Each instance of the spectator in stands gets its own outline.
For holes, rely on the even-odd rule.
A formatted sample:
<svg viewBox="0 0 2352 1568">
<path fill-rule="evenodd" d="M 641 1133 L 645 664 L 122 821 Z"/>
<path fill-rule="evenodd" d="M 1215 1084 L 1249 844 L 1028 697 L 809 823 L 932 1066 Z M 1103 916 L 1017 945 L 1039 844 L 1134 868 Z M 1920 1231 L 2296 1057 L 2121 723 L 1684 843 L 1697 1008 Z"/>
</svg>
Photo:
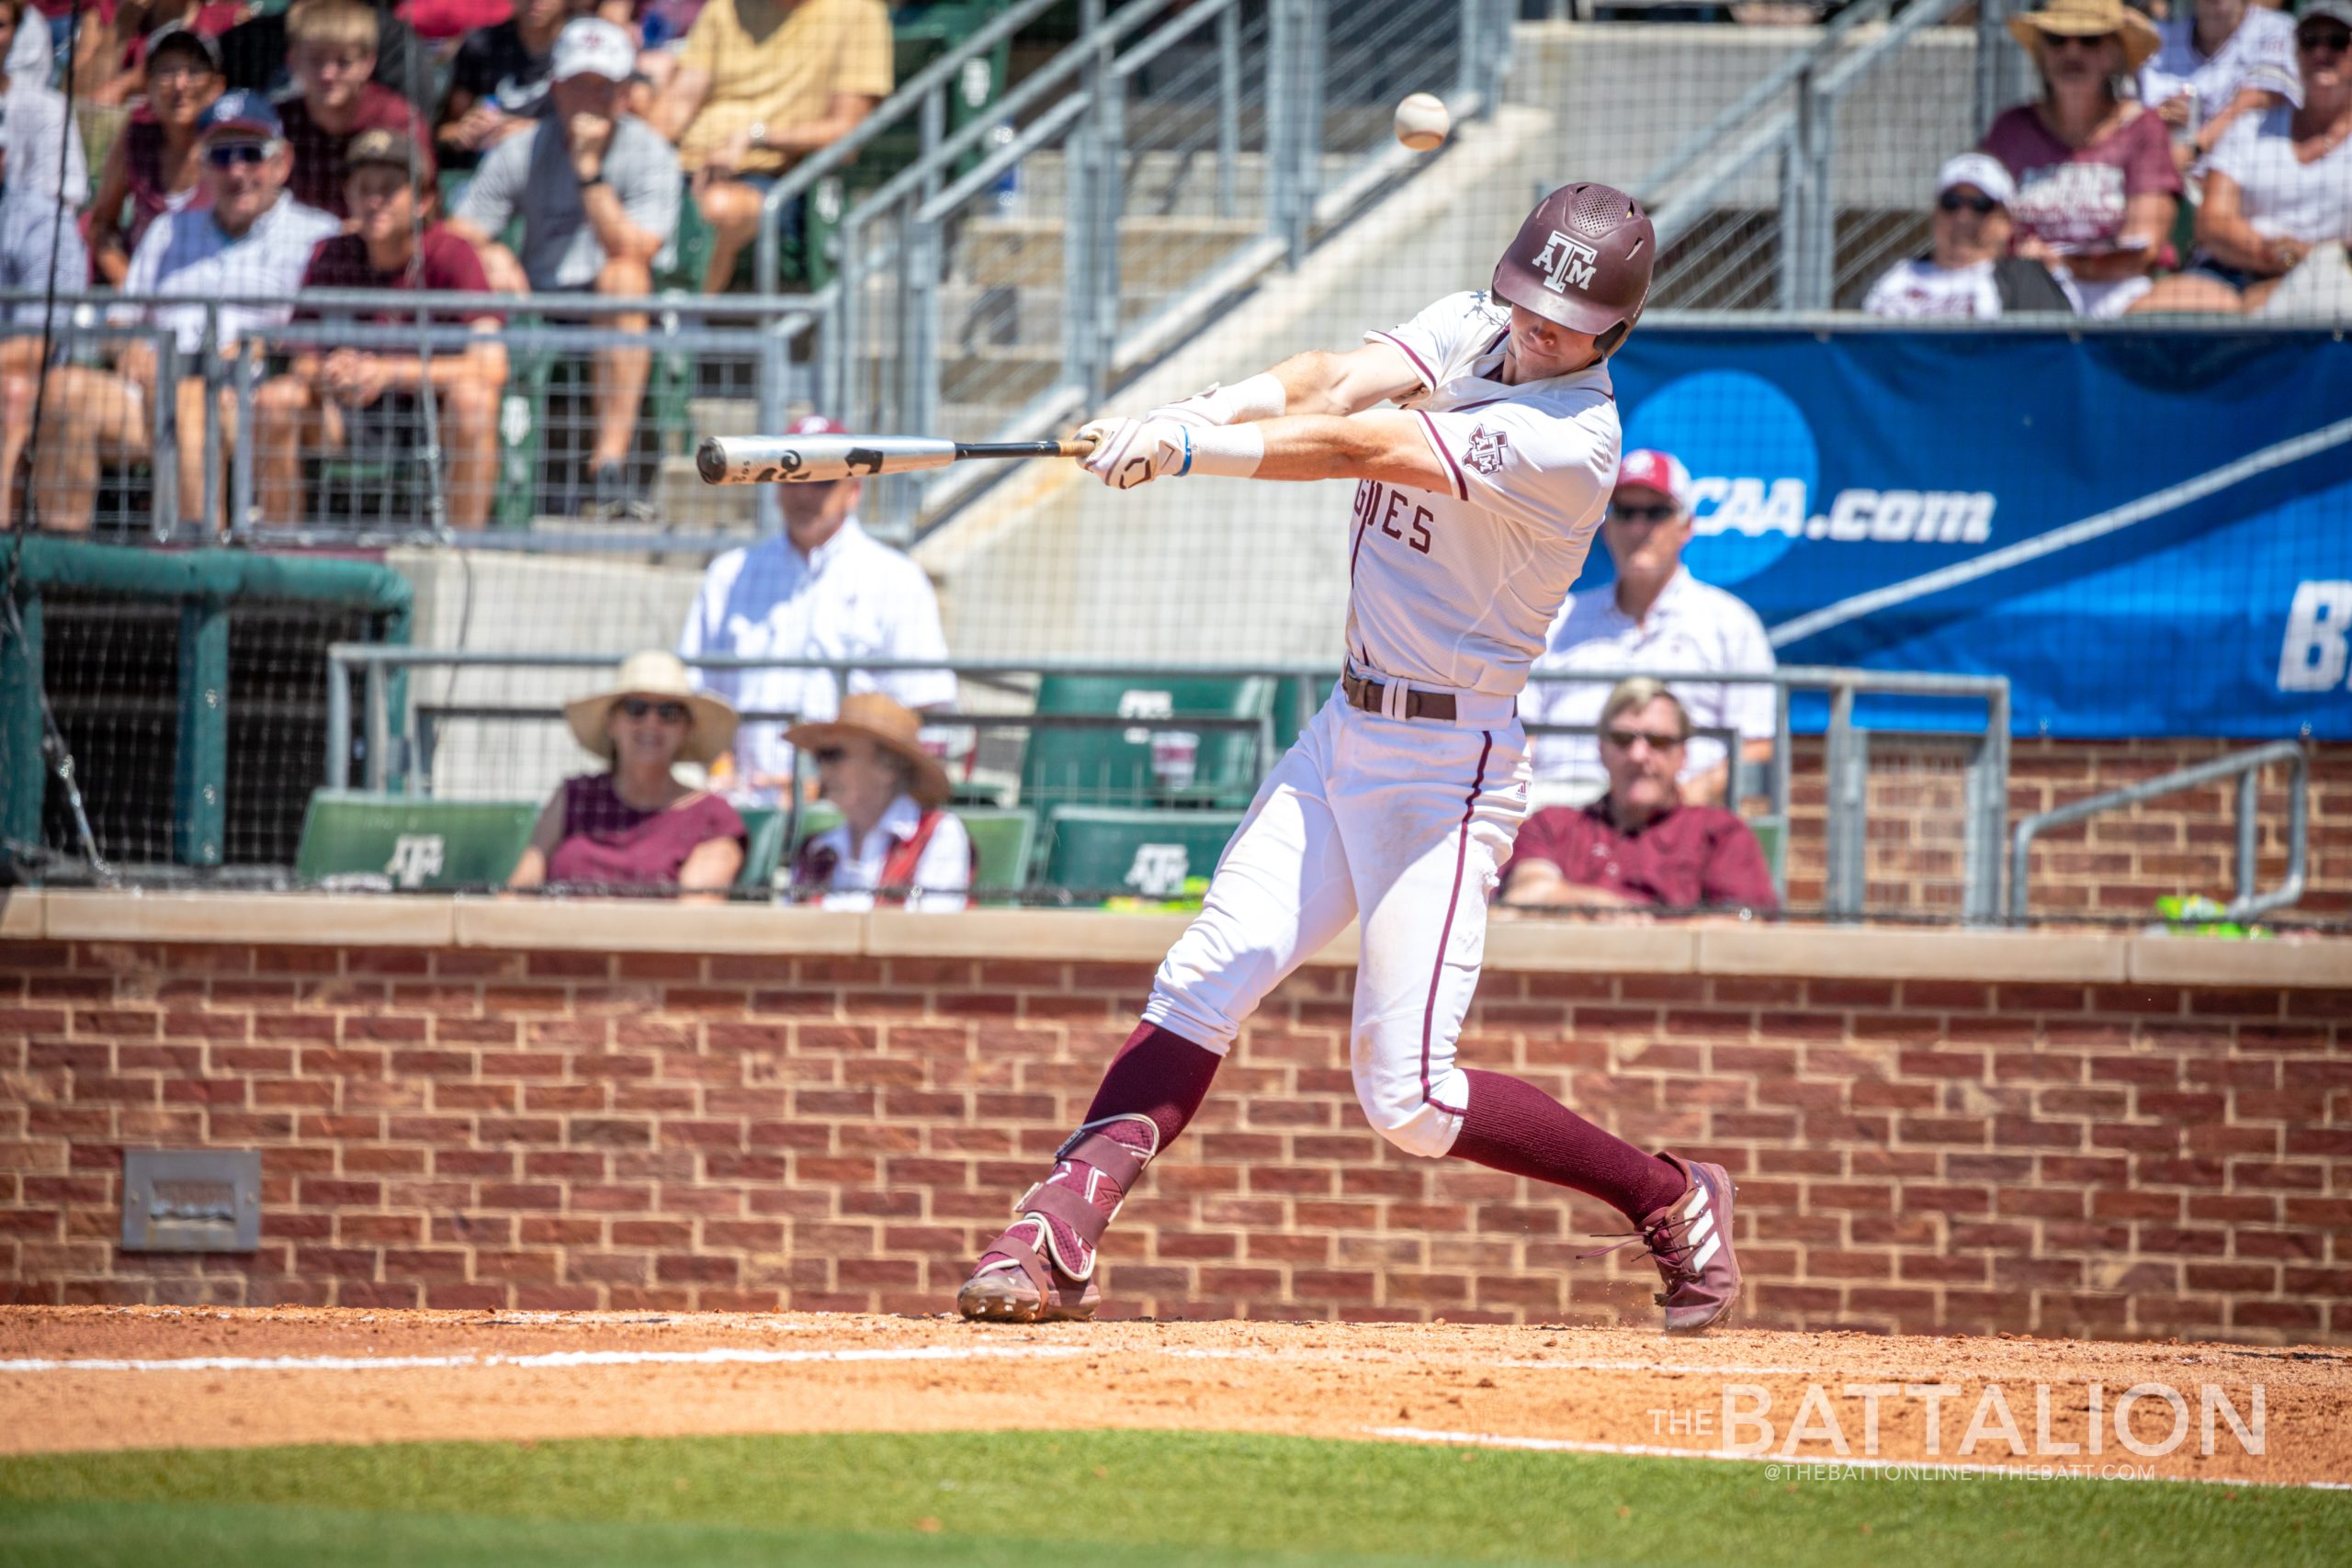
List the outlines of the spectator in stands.
<svg viewBox="0 0 2352 1568">
<path fill-rule="evenodd" d="M 712 656 L 837 660 L 853 667 L 862 660 L 898 661 L 948 657 L 936 600 L 929 580 L 912 559 L 870 537 L 855 517 L 860 480 L 780 486 L 785 534 L 721 555 L 711 563 L 681 635 L 678 652 L 687 660 Z M 844 699 L 827 671 L 755 670 L 699 671 L 698 683 L 729 697 L 740 711 L 793 714 L 804 723 L 830 719 Z M 788 735 L 776 725 L 754 723 L 740 731 L 732 760 L 736 793 L 749 798 L 773 799 L 791 784 L 795 755 Z M 949 706 L 956 700 L 956 679 L 946 669 L 866 672 L 851 669 L 850 692 L 879 691 L 908 708 Z M 790 434 L 842 434 L 842 426 L 813 414 L 791 423 Z"/>
<path fill-rule="evenodd" d="M 798 724 L 788 732 L 789 742 L 808 751 L 816 761 L 820 796 L 842 811 L 842 823 L 811 838 L 796 856 L 791 882 L 797 891 L 821 890 L 820 902 L 829 908 L 868 908 L 880 899 L 931 912 L 963 909 L 974 870 L 974 852 L 967 830 L 944 806 L 951 790 L 944 768 L 919 744 L 920 716 L 878 692 L 847 695 L 832 721 Z"/>
<path fill-rule="evenodd" d="M 0 66 L 0 150 L 5 150 L 10 183 L 22 199 L 39 195 L 53 201 L 63 192 L 69 208 L 79 211 L 89 189 L 87 167 L 79 127 L 72 123 L 63 96 L 48 86 L 45 76 L 23 73 L 7 64 Z M 0 0 L 0 62 L 10 61 L 17 30 L 27 13 L 26 0 Z"/>
<path fill-rule="evenodd" d="M 402 96 L 371 81 L 379 22 L 375 11 L 356 0 L 299 0 L 288 13 L 289 64 L 300 93 L 283 101 L 280 110 L 292 159 L 291 191 L 304 204 L 345 218 L 344 168 L 350 144 L 363 131 L 382 128 L 423 141 L 426 127 Z M 428 156 L 426 176 L 433 173 Z"/>
<path fill-rule="evenodd" d="M 654 125 L 679 147 L 683 164 L 693 175 L 695 196 L 715 235 L 704 288 L 714 294 L 726 288 L 741 254 L 757 234 L 764 191 L 799 158 L 831 143 L 855 128 L 893 88 L 894 46 L 888 14 L 881 0 L 709 0 L 687 33 L 674 77 L 654 107 Z"/>
<path fill-rule="evenodd" d="M 1521 705 L 1524 717 L 1555 725 L 1590 726 L 1600 721 L 1607 687 L 1596 680 L 1545 684 L 1547 674 L 1618 675 L 1637 671 L 1767 673 L 1777 668 L 1770 644 L 1755 612 L 1732 594 L 1696 581 L 1680 559 L 1693 534 L 1691 478 L 1682 464 L 1669 454 L 1639 448 L 1623 457 L 1601 530 L 1617 573 L 1614 584 L 1573 594 L 1551 628 Z M 1736 731 L 1746 758 L 1760 761 L 1771 756 L 1776 710 L 1771 685 L 1694 681 L 1675 683 L 1680 702 L 1702 727 Z M 1598 793 L 1606 777 L 1602 756 L 1583 737 L 1542 737 L 1534 746 L 1534 773 L 1541 795 L 1580 802 Z M 1722 742 L 1702 739 L 1679 753 L 1683 797 L 1701 804 L 1722 801 L 1732 780 Z"/>
<path fill-rule="evenodd" d="M 2041 263 L 2008 254 L 2013 229 L 2009 209 L 2016 189 L 2004 165 L 1985 153 L 1971 152 L 1948 159 L 1939 173 L 1929 255 L 1900 261 L 1871 286 L 1862 310 L 1876 316 L 1902 319 L 1990 319 L 2018 311 L 2074 312 L 2074 303 Z"/>
<path fill-rule="evenodd" d="M 12 41 L 5 51 L 0 51 L 0 70 L 10 78 L 21 77 L 46 85 L 52 84 L 60 44 L 46 9 L 36 1 L 23 6 L 18 14 Z M 60 29 L 70 25 L 72 14 L 70 4 L 55 25 Z"/>
<path fill-rule="evenodd" d="M 2041 99 L 2005 110 L 1987 130 L 1980 149 L 2002 161 L 2019 186 L 2013 207 L 2016 254 L 2042 263 L 2068 283 L 2086 316 L 2109 319 L 2134 310 L 2227 310 L 2227 293 L 2210 279 L 2153 276 L 2165 256 L 2183 186 L 2162 119 L 2119 94 L 2118 88 L 2155 50 L 2154 26 L 2119 0 L 2047 0 L 2041 9 L 2010 17 L 2008 28 L 2037 61 L 2045 89 Z"/>
<path fill-rule="evenodd" d="M 147 228 L 164 212 L 179 210 L 197 198 L 202 183 L 198 121 L 223 88 L 219 45 L 211 39 L 176 24 L 160 29 L 147 39 L 147 104 L 134 111 L 108 150 L 90 213 L 89 235 L 97 282 L 119 288 Z"/>
<path fill-rule="evenodd" d="M 2176 164 L 2185 175 L 2202 163 L 2238 119 L 2301 102 L 2293 46 L 2294 21 L 2287 14 L 2242 0 L 2196 0 L 2187 12 L 2158 24 L 2159 47 L 2138 72 L 2139 99 L 2154 109 L 2171 133 Z"/>
<path fill-rule="evenodd" d="M 228 86 L 276 96 L 290 85 L 290 10 L 266 8 L 220 35 Z M 365 0 L 378 20 L 374 43 L 375 62 L 370 81 L 406 97 L 419 115 L 429 117 L 434 110 L 438 74 L 428 54 L 409 27 L 397 17 L 392 0 Z"/>
<path fill-rule="evenodd" d="M 1600 754 L 1610 784 L 1606 794 L 1584 807 L 1551 807 L 1533 812 L 1521 828 L 1501 881 L 1500 903 L 1507 907 L 1741 907 L 1771 909 L 1779 904 L 1769 868 L 1755 836 L 1735 812 L 1689 801 L 1677 778 L 1692 725 L 1672 693 L 1657 681 L 1634 677 L 1611 691 L 1601 712 Z"/>
<path fill-rule="evenodd" d="M 278 306 L 220 306 L 215 311 L 222 353 L 235 354 L 248 330 L 286 322 L 296 289 L 317 244 L 342 228 L 334 217 L 300 204 L 285 188 L 291 162 L 275 109 L 256 94 L 229 91 L 209 107 L 200 121 L 205 164 L 200 203 L 157 218 L 134 253 L 123 284 L 126 295 L 174 297 L 197 301 L 257 298 L 287 300 Z M 117 354 L 117 374 L 75 365 L 49 371 L 34 471 L 45 525 L 76 533 L 89 527 L 101 460 L 148 457 L 152 453 L 153 407 L 158 394 L 156 354 L 145 340 L 133 340 Z M 220 497 L 205 491 L 204 381 L 189 373 L 175 388 L 181 512 L 214 524 Z M 194 305 L 116 308 L 117 323 L 153 326 L 173 333 L 184 367 L 193 367 L 205 333 L 206 310 Z M 223 389 L 216 424 L 233 450 L 234 400 Z"/>
<path fill-rule="evenodd" d="M 114 0 L 113 5 L 90 7 L 84 20 L 84 43 L 77 52 L 77 98 L 89 104 L 112 107 L 136 103 L 148 92 L 148 60 L 157 37 L 169 30 L 183 30 L 214 40 L 242 19 L 250 7 L 234 0 Z"/>
<path fill-rule="evenodd" d="M 2300 60 L 2299 108 L 2274 107 L 2241 118 L 2213 150 L 2196 226 L 2204 268 L 2240 294 L 2248 313 L 2267 308 L 2279 292 L 2282 280 L 2306 265 L 2332 272 L 2336 291 L 2345 287 L 2343 246 L 2352 240 L 2352 0 L 2311 0 L 2292 34 Z"/>
<path fill-rule="evenodd" d="M 737 716 L 725 702 L 692 689 L 684 667 L 670 654 L 652 649 L 633 655 L 621 665 L 615 687 L 566 704 L 565 717 L 578 743 L 607 762 L 607 771 L 568 778 L 548 801 L 508 886 L 516 888 L 574 885 L 722 892 L 733 885 L 742 866 L 748 835 L 739 813 L 720 795 L 679 781 L 674 771 L 677 763 L 706 763 L 728 750 Z"/>
<path fill-rule="evenodd" d="M 507 371 L 506 353 L 493 335 L 503 323 L 494 311 L 458 317 L 481 335 L 479 344 L 463 351 L 443 349 L 427 361 L 420 353 L 344 347 L 298 352 L 288 373 L 265 382 L 256 391 L 254 412 L 258 501 L 266 520 L 288 525 L 303 521 L 303 453 L 338 452 L 357 445 L 415 448 L 422 425 L 421 401 L 429 374 L 446 471 L 448 523 L 458 529 L 478 530 L 486 523 L 496 475 L 498 404 Z M 321 243 L 301 279 L 301 288 L 482 292 L 488 288 L 474 249 L 438 223 L 420 227 L 434 193 L 421 152 L 411 140 L 394 131 L 372 129 L 355 139 L 346 161 L 347 204 L 355 229 Z M 361 319 L 388 323 L 414 318 L 388 308 Z M 295 319 L 318 319 L 321 310 L 300 305 Z"/>
<path fill-rule="evenodd" d="M 573 0 L 523 0 L 509 17 L 469 34 L 458 51 L 435 135 L 443 166 L 454 169 L 473 169 L 491 148 L 542 119 L 548 108 L 556 39 L 574 10 Z"/>
<path fill-rule="evenodd" d="M 552 76 L 552 116 L 492 148 L 458 207 L 450 228 L 481 250 L 492 288 L 497 291 L 641 297 L 652 292 L 654 269 L 673 241 L 682 186 L 676 154 L 650 128 L 620 108 L 620 94 L 633 66 L 635 49 L 624 29 L 600 17 L 579 17 L 567 24 L 557 40 Z M 614 348 L 596 352 L 596 432 L 589 461 L 595 507 L 609 516 L 642 510 L 628 471 L 650 362 L 650 350 Z M 628 313 L 598 319 L 598 324 L 641 333 L 649 324 L 645 314 Z M 495 239 L 519 213 L 522 222 L 522 260 Z"/>
<path fill-rule="evenodd" d="M 53 284 L 58 294 L 78 293 L 87 286 L 89 259 L 74 217 L 51 196 L 26 190 L 8 178 L 9 152 L 0 144 L 0 291 L 42 294 Z M 51 358 L 62 350 L 72 307 L 60 304 L 52 321 L 45 302 L 37 299 L 9 307 L 6 315 L 18 334 L 0 338 L 0 526 L 17 524 L 17 486 L 19 466 L 30 429 L 46 351 Z"/>
</svg>

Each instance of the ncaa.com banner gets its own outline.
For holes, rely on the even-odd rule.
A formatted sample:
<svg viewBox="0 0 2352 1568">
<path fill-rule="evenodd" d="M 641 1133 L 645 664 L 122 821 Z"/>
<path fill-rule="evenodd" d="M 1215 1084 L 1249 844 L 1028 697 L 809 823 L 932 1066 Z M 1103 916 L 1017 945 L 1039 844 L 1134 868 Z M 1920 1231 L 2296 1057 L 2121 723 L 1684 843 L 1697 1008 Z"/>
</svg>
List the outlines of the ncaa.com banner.
<svg viewBox="0 0 2352 1568">
<path fill-rule="evenodd" d="M 1657 324 L 1638 332 L 1612 365 L 1628 446 L 1657 446 L 1682 458 L 1696 483 L 1695 536 L 1684 559 L 1698 577 L 1739 594 L 1761 615 L 1782 662 L 2002 674 L 2012 679 L 2017 732 L 2085 738 L 2165 735 L 2352 739 L 2352 347 L 2333 331 L 2106 333 L 1686 329 Z M 1873 705 L 1872 722 L 1938 724 L 1933 705 Z M 1580 590 L 1610 580 L 1607 556 L 1597 548 Z"/>
</svg>

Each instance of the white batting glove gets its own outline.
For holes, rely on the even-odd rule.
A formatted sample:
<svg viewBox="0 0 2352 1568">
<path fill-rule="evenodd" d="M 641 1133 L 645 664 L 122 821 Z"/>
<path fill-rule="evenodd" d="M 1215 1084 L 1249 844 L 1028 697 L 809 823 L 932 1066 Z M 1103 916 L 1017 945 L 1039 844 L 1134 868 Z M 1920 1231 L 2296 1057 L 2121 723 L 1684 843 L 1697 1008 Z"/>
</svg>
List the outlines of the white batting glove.
<svg viewBox="0 0 2352 1568">
<path fill-rule="evenodd" d="M 1170 421 L 1199 428 L 1212 428 L 1228 423 L 1230 418 L 1216 400 L 1222 388 L 1214 384 L 1203 391 L 1172 403 L 1154 408 L 1143 416 L 1146 421 Z"/>
<path fill-rule="evenodd" d="M 1189 470 L 1193 454 L 1193 427 L 1182 421 L 1129 418 L 1092 422 L 1076 433 L 1081 438 L 1091 436 L 1095 442 L 1093 452 L 1081 466 L 1109 487 L 1125 491 L 1165 475 L 1182 475 Z"/>
</svg>

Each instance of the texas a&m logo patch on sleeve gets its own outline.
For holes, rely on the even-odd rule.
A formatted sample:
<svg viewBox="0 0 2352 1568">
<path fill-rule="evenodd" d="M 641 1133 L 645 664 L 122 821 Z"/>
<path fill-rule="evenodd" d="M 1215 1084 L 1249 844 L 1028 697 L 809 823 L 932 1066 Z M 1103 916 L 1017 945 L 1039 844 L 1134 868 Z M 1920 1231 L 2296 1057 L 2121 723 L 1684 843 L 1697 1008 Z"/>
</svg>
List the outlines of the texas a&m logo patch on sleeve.
<svg viewBox="0 0 2352 1568">
<path fill-rule="evenodd" d="M 1482 424 L 1475 428 L 1470 437 L 1464 460 L 1468 466 L 1490 477 L 1500 468 L 1504 461 L 1507 434 L 1502 429 L 1490 431 Z"/>
</svg>

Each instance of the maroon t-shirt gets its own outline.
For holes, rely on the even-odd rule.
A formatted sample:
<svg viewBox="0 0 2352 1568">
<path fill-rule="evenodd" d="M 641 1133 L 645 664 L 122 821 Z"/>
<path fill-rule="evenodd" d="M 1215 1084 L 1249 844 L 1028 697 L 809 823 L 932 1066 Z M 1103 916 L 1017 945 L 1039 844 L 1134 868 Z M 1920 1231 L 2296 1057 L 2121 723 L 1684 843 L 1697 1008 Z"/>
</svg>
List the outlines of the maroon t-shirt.
<svg viewBox="0 0 2352 1568">
<path fill-rule="evenodd" d="M 1550 862 L 1571 885 L 1600 888 L 1634 899 L 1669 908 L 1715 906 L 1779 907 L 1770 871 L 1755 836 L 1736 814 L 1721 807 L 1681 805 L 1632 833 L 1621 832 L 1611 821 L 1606 797 L 1581 809 L 1555 806 L 1537 811 L 1522 825 L 1515 844 L 1512 864 L 1522 859 Z"/>
<path fill-rule="evenodd" d="M 691 795 L 665 809 L 641 812 L 618 797 L 609 773 L 572 777 L 563 784 L 564 835 L 548 859 L 548 882 L 639 886 L 675 886 L 684 862 L 700 844 L 720 839 L 747 840 L 746 828 L 733 806 L 708 792 Z"/>
<path fill-rule="evenodd" d="M 356 118 L 350 130 L 338 133 L 326 131 L 316 123 L 299 94 L 277 104 L 293 164 L 288 185 L 298 201 L 341 217 L 348 216 L 345 194 L 344 157 L 351 141 L 363 130 L 383 128 L 409 135 L 416 143 L 428 178 L 434 175 L 431 132 L 401 94 L 373 82 L 363 85 Z"/>
<path fill-rule="evenodd" d="M 489 285 L 478 254 L 472 246 L 436 223 L 422 233 L 417 265 L 379 272 L 370 261 L 365 241 L 357 234 L 334 235 L 318 243 L 301 280 L 300 288 L 406 290 L 420 287 L 427 292 L 487 292 Z M 413 314 L 388 308 L 369 319 L 384 322 L 413 320 Z M 298 306 L 296 319 L 315 319 L 321 312 L 308 306 Z M 498 312 L 483 310 L 478 316 L 492 316 Z"/>
<path fill-rule="evenodd" d="M 1998 159 L 2018 181 L 2018 198 L 2010 205 L 2018 238 L 2036 237 L 2060 250 L 2075 254 L 2110 250 L 2122 231 L 2129 198 L 2144 193 L 2180 194 L 2184 186 L 2172 159 L 2168 132 L 2159 116 L 2143 111 L 2105 137 L 2080 149 L 2070 147 L 2048 129 L 2033 105 L 2019 105 L 2002 113 L 1984 134 L 1980 150 Z"/>
</svg>

